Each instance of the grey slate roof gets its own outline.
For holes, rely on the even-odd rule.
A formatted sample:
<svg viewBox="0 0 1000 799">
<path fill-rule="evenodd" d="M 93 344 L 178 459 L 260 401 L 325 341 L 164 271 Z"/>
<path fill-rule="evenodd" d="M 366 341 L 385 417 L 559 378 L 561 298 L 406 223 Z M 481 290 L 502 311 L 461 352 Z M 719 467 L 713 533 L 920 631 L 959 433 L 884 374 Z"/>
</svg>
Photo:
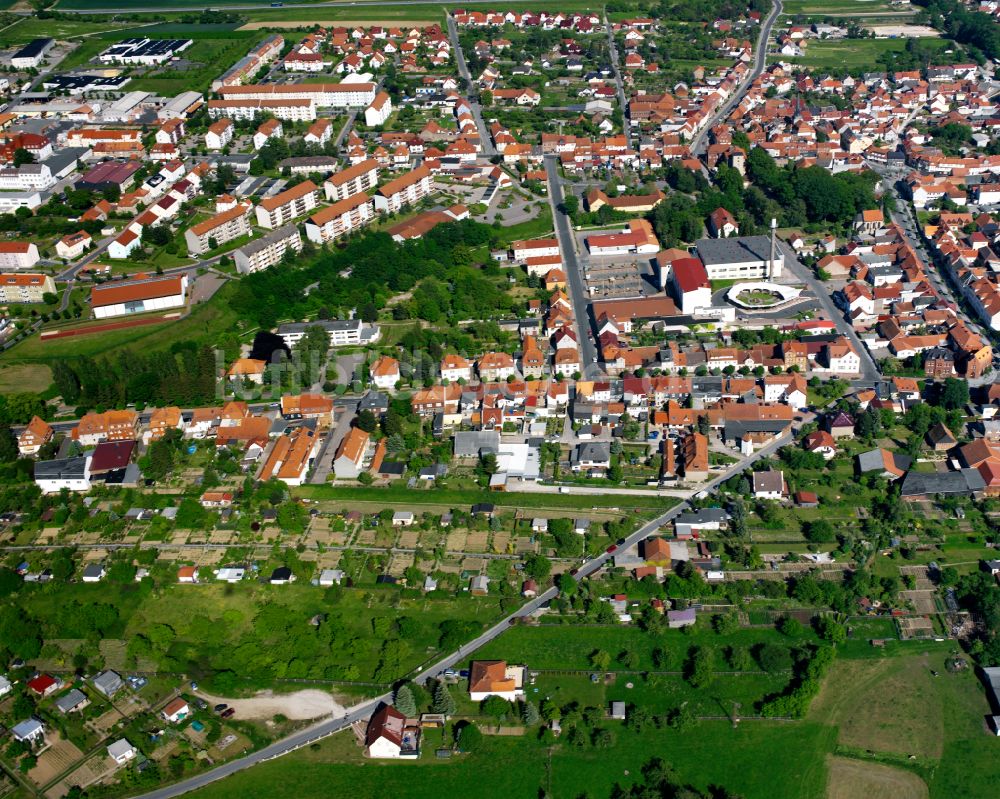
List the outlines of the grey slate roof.
<svg viewBox="0 0 1000 799">
<path fill-rule="evenodd" d="M 496 431 L 460 431 L 455 433 L 453 443 L 455 457 L 477 457 L 484 452 L 490 452 L 495 453 L 499 451 L 500 441 L 500 434 Z"/>
<path fill-rule="evenodd" d="M 754 263 L 770 260 L 770 239 L 765 235 L 714 239 L 701 239 L 696 242 L 697 253 L 706 266 L 734 263 Z M 776 243 L 775 252 L 776 258 L 780 259 L 783 254 L 781 248 Z"/>
<path fill-rule="evenodd" d="M 86 695 L 78 689 L 74 688 L 66 694 L 55 700 L 55 706 L 64 714 L 71 712 L 75 708 L 82 703 L 87 701 Z"/>
<path fill-rule="evenodd" d="M 985 486 L 985 481 L 977 469 L 967 468 L 963 470 L 940 473 L 925 473 L 913 471 L 909 471 L 903 480 L 901 490 L 901 497 L 926 495 L 938 493 L 945 494 L 967 494 L 983 490 Z"/>
</svg>

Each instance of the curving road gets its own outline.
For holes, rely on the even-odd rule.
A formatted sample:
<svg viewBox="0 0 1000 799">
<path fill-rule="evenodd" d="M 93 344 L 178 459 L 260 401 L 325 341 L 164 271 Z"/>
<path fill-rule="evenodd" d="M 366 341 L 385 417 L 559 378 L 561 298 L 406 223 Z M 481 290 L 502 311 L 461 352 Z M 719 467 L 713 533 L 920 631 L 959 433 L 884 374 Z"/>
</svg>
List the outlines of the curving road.
<svg viewBox="0 0 1000 799">
<path fill-rule="evenodd" d="M 706 136 L 711 128 L 727 117 L 732 110 L 742 99 L 755 79 L 761 75 L 765 67 L 769 41 L 774 24 L 783 11 L 782 0 L 774 0 L 772 8 L 762 24 L 760 34 L 757 40 L 754 58 L 754 66 L 728 100 L 724 102 L 706 122 L 692 140 L 690 149 L 696 156 L 704 149 Z"/>
<path fill-rule="evenodd" d="M 322 721 L 278 741 L 262 749 L 175 784 L 136 797 L 136 799 L 171 799 L 199 789 L 230 775 L 291 752 L 345 729 L 354 723 L 368 718 L 379 703 L 389 701 L 392 695 L 387 693 L 345 709 L 344 715 Z M 557 596 L 557 588 L 550 588 L 472 640 L 427 668 L 420 671 L 413 681 L 422 684 L 466 660 L 470 654 L 501 635 L 520 619 L 529 616 Z M 682 501 L 653 520 L 642 525 L 610 552 L 605 552 L 581 564 L 575 572 L 578 580 L 596 572 L 612 559 L 616 550 L 636 544 L 656 532 L 688 509 L 686 501 Z M 727 480 L 752 466 L 757 461 L 771 455 L 791 440 L 791 432 L 786 432 L 745 460 L 735 465 L 707 483 L 687 493 L 689 498 L 715 489 Z"/>
</svg>

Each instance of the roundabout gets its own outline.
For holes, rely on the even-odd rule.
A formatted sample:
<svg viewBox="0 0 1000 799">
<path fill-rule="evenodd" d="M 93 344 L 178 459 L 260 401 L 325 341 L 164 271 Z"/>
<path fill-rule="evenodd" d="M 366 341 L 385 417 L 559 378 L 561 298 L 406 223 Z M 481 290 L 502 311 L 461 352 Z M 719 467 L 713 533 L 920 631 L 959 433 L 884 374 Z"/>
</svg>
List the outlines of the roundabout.
<svg viewBox="0 0 1000 799">
<path fill-rule="evenodd" d="M 792 287 L 771 282 L 743 282 L 732 285 L 726 294 L 726 298 L 731 304 L 746 310 L 760 310 L 776 308 L 799 298 L 803 290 Z"/>
</svg>

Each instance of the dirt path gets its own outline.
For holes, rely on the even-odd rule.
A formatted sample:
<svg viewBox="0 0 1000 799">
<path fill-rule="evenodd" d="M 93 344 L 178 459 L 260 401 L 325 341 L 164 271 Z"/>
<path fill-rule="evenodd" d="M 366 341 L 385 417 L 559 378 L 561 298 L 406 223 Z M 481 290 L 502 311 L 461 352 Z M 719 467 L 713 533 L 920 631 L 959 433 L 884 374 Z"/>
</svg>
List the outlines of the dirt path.
<svg viewBox="0 0 1000 799">
<path fill-rule="evenodd" d="M 341 715 L 344 711 L 343 706 L 337 702 L 331 694 L 317 689 L 306 689 L 297 692 L 286 694 L 276 694 L 271 691 L 263 691 L 250 698 L 228 698 L 214 696 L 203 691 L 195 692 L 202 698 L 211 704 L 225 703 L 236 710 L 236 718 L 251 719 L 268 719 L 280 713 L 291 720 L 307 720 L 329 715 Z"/>
</svg>

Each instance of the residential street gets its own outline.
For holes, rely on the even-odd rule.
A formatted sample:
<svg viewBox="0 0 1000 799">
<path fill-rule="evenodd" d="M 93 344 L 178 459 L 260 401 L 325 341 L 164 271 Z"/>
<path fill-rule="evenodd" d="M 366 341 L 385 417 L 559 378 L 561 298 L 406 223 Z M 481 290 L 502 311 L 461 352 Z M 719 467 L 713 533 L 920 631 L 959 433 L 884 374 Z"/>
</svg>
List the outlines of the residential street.
<svg viewBox="0 0 1000 799">
<path fill-rule="evenodd" d="M 467 81 L 468 87 L 466 93 L 466 98 L 470 106 L 480 137 L 482 153 L 488 157 L 496 155 L 497 153 L 488 129 L 483 118 L 481 107 L 475 95 L 475 83 L 470 73 L 461 46 L 456 23 L 450 12 L 447 16 L 447 24 L 449 36 L 460 76 Z"/>
<path fill-rule="evenodd" d="M 728 100 L 723 103 L 701 128 L 695 136 L 691 143 L 690 149 L 697 156 L 705 149 L 707 133 L 714 125 L 726 119 L 731 111 L 742 99 L 748 88 L 757 77 L 761 75 L 766 65 L 767 51 L 772 29 L 777 19 L 783 12 L 783 6 L 781 0 L 775 0 L 770 12 L 762 24 L 761 30 L 755 45 L 753 69 L 746 76 L 744 80 Z"/>
<path fill-rule="evenodd" d="M 576 253 L 573 234 L 569 220 L 559 209 L 564 200 L 564 195 L 557 156 L 549 155 L 544 158 L 549 187 L 549 198 L 552 209 L 555 231 L 559 244 L 570 297 L 573 307 L 574 317 L 584 375 L 590 378 L 600 375 L 601 371 L 597 363 L 597 349 L 590 317 L 589 301 L 584 282 L 584 277 Z"/>
</svg>

